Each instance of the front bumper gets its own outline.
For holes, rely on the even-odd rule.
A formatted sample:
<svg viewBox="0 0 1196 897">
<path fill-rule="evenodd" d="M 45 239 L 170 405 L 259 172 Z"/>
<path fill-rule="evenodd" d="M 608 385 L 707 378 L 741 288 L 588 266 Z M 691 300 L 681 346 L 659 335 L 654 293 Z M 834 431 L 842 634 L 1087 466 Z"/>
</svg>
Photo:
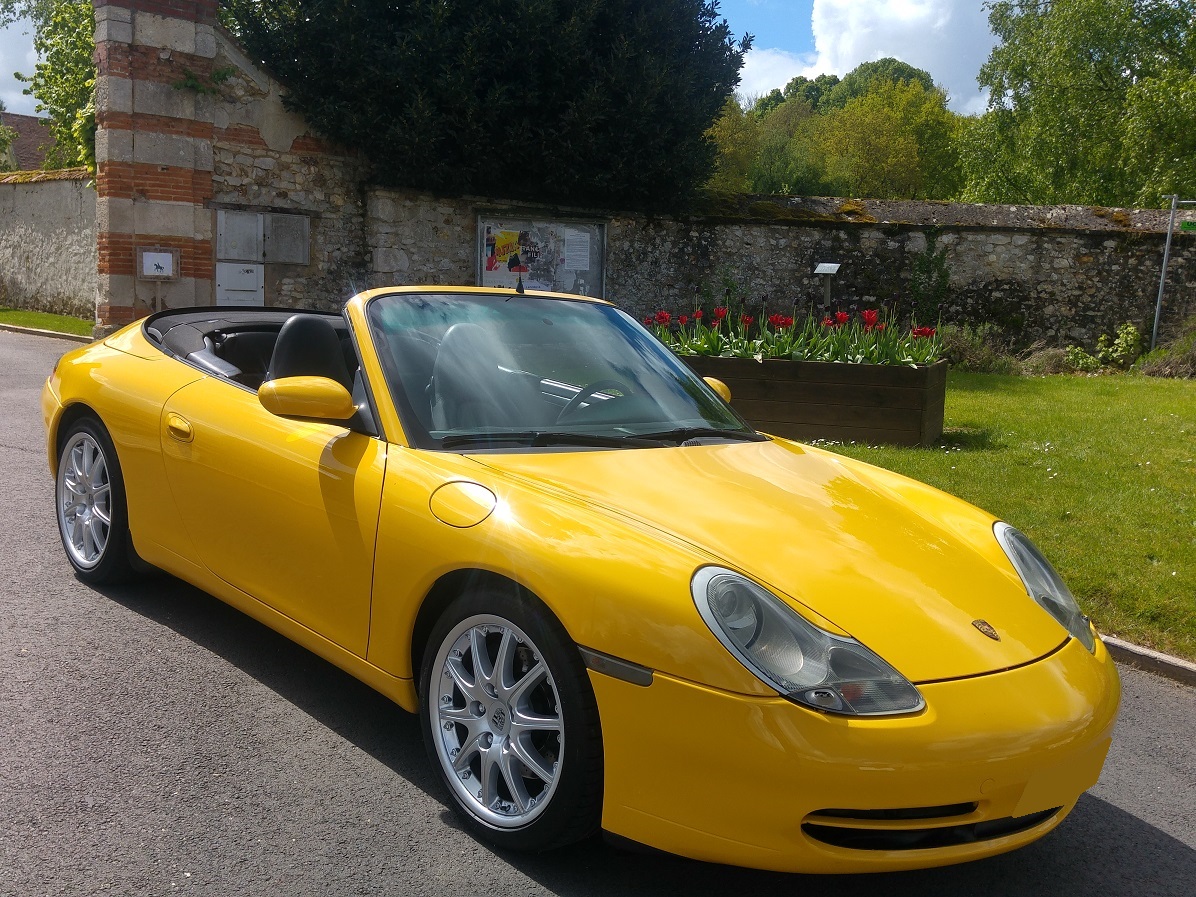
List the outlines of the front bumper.
<svg viewBox="0 0 1196 897">
<path fill-rule="evenodd" d="M 646 688 L 591 672 L 601 714 L 606 767 L 603 827 L 610 832 L 650 846 L 696 859 L 779 871 L 825 873 L 899 870 L 951 864 L 997 854 L 1029 843 L 1056 827 L 1099 776 L 1116 717 L 1121 692 L 1115 667 L 1100 641 L 1093 656 L 1073 639 L 1047 658 L 1007 672 L 920 686 L 928 708 L 914 716 L 873 719 L 821 715 L 782 699 L 762 699 L 722 692 L 660 674 Z"/>
</svg>

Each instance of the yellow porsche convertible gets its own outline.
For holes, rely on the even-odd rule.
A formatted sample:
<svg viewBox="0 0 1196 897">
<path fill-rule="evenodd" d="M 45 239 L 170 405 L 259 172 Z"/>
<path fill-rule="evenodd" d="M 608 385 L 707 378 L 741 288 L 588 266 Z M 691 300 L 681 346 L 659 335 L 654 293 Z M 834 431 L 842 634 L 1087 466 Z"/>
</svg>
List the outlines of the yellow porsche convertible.
<svg viewBox="0 0 1196 897">
<path fill-rule="evenodd" d="M 1023 534 L 983 512 L 927 486 L 853 460 L 753 431 L 727 404 L 723 384 L 698 378 L 630 316 L 602 300 L 528 292 L 432 287 L 372 290 L 352 298 L 342 314 L 222 307 L 164 311 L 61 358 L 41 397 L 62 543 L 79 578 L 99 584 L 157 567 L 214 594 L 353 674 L 420 717 L 427 749 L 455 809 L 474 833 L 504 848 L 543 850 L 604 831 L 686 857 L 774 870 L 832 873 L 926 867 L 985 857 L 1030 843 L 1058 825 L 1101 772 L 1119 704 L 1119 681 L 1108 653 L 1057 573 Z"/>
</svg>

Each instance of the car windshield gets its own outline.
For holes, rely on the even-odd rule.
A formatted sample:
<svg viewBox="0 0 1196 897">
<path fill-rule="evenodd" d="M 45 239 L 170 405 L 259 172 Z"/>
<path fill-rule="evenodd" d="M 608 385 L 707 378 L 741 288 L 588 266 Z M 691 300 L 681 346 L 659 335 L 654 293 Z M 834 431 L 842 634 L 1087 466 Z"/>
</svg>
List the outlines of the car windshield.
<svg viewBox="0 0 1196 897">
<path fill-rule="evenodd" d="M 713 391 L 630 316 L 604 303 L 508 293 L 426 293 L 385 294 L 370 301 L 367 312 L 372 335 L 412 445 L 458 451 L 543 448 L 548 446 L 643 447 L 698 441 L 762 439 Z"/>
</svg>

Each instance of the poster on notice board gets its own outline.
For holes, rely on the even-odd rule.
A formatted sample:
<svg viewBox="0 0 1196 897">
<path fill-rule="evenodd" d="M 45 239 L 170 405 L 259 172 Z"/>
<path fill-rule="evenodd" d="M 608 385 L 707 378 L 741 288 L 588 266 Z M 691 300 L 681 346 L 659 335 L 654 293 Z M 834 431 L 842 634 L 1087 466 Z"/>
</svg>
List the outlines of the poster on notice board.
<svg viewBox="0 0 1196 897">
<path fill-rule="evenodd" d="M 521 278 L 525 289 L 560 292 L 599 297 L 603 295 L 605 240 L 605 223 L 577 220 L 540 221 L 528 218 L 480 215 L 478 219 L 478 284 L 485 287 L 515 288 Z"/>
</svg>

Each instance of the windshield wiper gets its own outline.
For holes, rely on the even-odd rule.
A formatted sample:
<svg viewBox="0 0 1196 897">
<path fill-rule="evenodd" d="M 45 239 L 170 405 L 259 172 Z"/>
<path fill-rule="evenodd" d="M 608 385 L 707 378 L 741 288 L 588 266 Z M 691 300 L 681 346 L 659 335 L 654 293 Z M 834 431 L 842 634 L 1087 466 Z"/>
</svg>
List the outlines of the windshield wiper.
<svg viewBox="0 0 1196 897">
<path fill-rule="evenodd" d="M 769 440 L 759 433 L 708 427 L 685 427 L 670 430 L 641 434 L 637 434 L 635 438 L 650 440 L 663 440 L 681 443 L 697 438 L 724 438 L 732 440 L 760 442 Z"/>
<path fill-rule="evenodd" d="M 511 443 L 524 444 L 534 447 L 542 447 L 554 445 L 571 445 L 595 447 L 657 447 L 663 444 L 660 440 L 649 437 L 630 437 L 566 432 L 530 431 L 500 431 L 452 435 L 442 438 L 441 447 L 447 449 L 461 446 Z"/>
</svg>

